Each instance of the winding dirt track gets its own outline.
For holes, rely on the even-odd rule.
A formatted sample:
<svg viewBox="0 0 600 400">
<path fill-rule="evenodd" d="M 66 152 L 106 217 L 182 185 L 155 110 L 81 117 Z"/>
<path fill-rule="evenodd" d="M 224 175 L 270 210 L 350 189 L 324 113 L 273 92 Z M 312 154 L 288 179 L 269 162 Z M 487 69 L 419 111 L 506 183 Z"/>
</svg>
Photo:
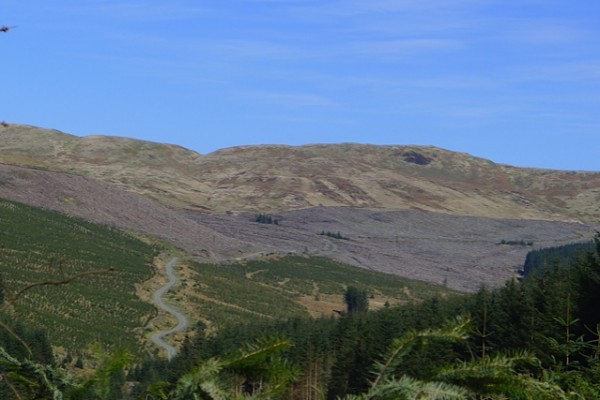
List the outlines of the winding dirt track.
<svg viewBox="0 0 600 400">
<path fill-rule="evenodd" d="M 178 280 L 173 271 L 173 265 L 177 262 L 177 258 L 172 258 L 166 263 L 165 270 L 169 280 L 166 284 L 155 291 L 153 295 L 153 300 L 157 307 L 174 316 L 177 320 L 177 325 L 170 329 L 161 331 L 154 333 L 151 337 L 152 342 L 166 351 L 167 357 L 170 360 L 177 353 L 177 349 L 163 340 L 165 336 L 181 331 L 187 326 L 188 321 L 185 315 L 167 304 L 163 301 L 162 296 L 176 284 Z"/>
</svg>

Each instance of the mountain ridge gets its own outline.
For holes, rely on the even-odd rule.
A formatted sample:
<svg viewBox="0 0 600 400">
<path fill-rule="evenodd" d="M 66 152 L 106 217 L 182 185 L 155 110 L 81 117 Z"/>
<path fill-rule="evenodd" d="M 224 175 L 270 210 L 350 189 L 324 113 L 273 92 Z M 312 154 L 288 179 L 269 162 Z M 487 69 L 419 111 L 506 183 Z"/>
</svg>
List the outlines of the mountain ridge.
<svg viewBox="0 0 600 400">
<path fill-rule="evenodd" d="M 203 155 L 178 145 L 164 144 L 122 137 L 98 135 L 80 137 L 52 130 L 23 125 L 0 126 L 0 162 L 81 175 L 111 183 L 156 200 L 171 207 L 221 213 L 228 212 L 279 212 L 321 206 L 345 206 L 379 209 L 402 209 L 411 208 L 451 214 L 505 218 L 593 221 L 600 220 L 600 172 L 550 170 L 539 168 L 523 168 L 500 164 L 464 153 L 454 152 L 433 146 L 373 145 L 353 143 L 301 145 L 248 145 L 225 148 Z"/>
</svg>

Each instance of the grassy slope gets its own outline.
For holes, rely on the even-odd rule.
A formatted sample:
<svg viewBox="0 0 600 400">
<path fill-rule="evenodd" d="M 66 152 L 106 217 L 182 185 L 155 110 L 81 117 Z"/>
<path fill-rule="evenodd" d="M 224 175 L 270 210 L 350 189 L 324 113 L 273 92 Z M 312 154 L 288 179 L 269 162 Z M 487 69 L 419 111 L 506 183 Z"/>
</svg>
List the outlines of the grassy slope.
<svg viewBox="0 0 600 400">
<path fill-rule="evenodd" d="M 89 276 L 62 286 L 51 286 L 33 289 L 16 303 L 14 310 L 15 317 L 27 325 L 33 325 L 46 328 L 53 344 L 60 344 L 69 349 L 76 349 L 93 341 L 114 345 L 137 346 L 136 329 L 142 326 L 149 317 L 155 313 L 153 306 L 142 302 L 135 294 L 135 285 L 149 278 L 153 272 L 150 265 L 155 251 L 152 247 L 119 231 L 60 214 L 0 199 L 0 268 L 7 290 L 14 291 L 34 282 L 56 280 L 85 271 L 115 267 L 116 272 Z"/>
<path fill-rule="evenodd" d="M 116 267 L 115 273 L 90 276 L 63 286 L 36 288 L 19 300 L 14 309 L 14 316 L 27 325 L 41 326 L 48 330 L 52 342 L 74 351 L 93 341 L 111 345 L 124 345 L 138 350 L 143 326 L 156 312 L 153 306 L 142 301 L 136 295 L 134 287 L 152 277 L 151 262 L 155 252 L 154 248 L 120 231 L 54 212 L 0 199 L 0 270 L 8 290 L 15 291 L 33 282 L 55 280 L 84 271 Z M 182 284 L 172 298 L 189 316 L 209 323 L 212 329 L 262 319 L 282 319 L 294 316 L 327 316 L 344 309 L 343 294 L 348 284 L 366 288 L 373 297 L 370 301 L 374 308 L 382 306 L 386 300 L 393 304 L 417 301 L 436 295 L 447 295 L 453 292 L 442 287 L 354 267 L 320 257 L 290 256 L 263 260 L 256 260 L 226 265 L 192 264 L 193 275 L 183 278 Z"/>
<path fill-rule="evenodd" d="M 443 287 L 350 266 L 321 257 L 288 256 L 269 260 L 255 260 L 222 266 L 209 264 L 196 264 L 194 267 L 197 274 L 186 283 L 193 285 L 195 293 L 188 296 L 196 312 L 218 327 L 230 324 L 244 323 L 260 318 L 283 318 L 295 315 L 329 316 L 336 310 L 344 310 L 343 295 L 347 286 L 352 285 L 366 289 L 371 296 L 370 303 L 374 309 L 388 301 L 392 304 L 415 302 L 434 296 L 446 296 L 455 293 Z"/>
</svg>

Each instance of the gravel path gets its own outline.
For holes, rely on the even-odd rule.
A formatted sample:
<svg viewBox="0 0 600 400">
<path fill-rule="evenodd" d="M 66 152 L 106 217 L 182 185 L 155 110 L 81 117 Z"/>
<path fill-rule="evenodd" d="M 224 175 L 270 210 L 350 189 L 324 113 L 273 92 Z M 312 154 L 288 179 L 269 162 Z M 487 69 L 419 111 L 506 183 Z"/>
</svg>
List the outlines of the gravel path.
<svg viewBox="0 0 600 400">
<path fill-rule="evenodd" d="M 177 324 L 174 328 L 157 332 L 151 336 L 151 340 L 158 346 L 162 348 L 166 351 L 169 360 L 177 353 L 177 349 L 163 340 L 165 336 L 181 331 L 187 326 L 188 322 L 187 318 L 181 312 L 164 303 L 162 296 L 176 284 L 178 280 L 173 271 L 173 265 L 177 262 L 177 258 L 172 258 L 166 264 L 165 268 L 169 281 L 153 293 L 153 300 L 157 307 L 174 316 L 177 320 Z"/>
</svg>

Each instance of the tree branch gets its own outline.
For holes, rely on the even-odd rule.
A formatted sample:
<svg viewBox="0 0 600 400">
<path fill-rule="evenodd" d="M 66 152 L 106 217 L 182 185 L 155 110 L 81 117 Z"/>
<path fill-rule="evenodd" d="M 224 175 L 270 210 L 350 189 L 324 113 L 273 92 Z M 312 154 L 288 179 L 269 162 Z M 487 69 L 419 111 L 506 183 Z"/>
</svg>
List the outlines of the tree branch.
<svg viewBox="0 0 600 400">
<path fill-rule="evenodd" d="M 10 307 L 25 293 L 37 287 L 46 286 L 57 286 L 67 284 L 73 281 L 87 276 L 103 274 L 116 271 L 115 267 L 111 267 L 106 269 L 100 270 L 88 271 L 77 274 L 70 277 L 65 278 L 61 280 L 36 282 L 26 286 L 11 296 L 0 308 L 0 314 Z"/>
</svg>

